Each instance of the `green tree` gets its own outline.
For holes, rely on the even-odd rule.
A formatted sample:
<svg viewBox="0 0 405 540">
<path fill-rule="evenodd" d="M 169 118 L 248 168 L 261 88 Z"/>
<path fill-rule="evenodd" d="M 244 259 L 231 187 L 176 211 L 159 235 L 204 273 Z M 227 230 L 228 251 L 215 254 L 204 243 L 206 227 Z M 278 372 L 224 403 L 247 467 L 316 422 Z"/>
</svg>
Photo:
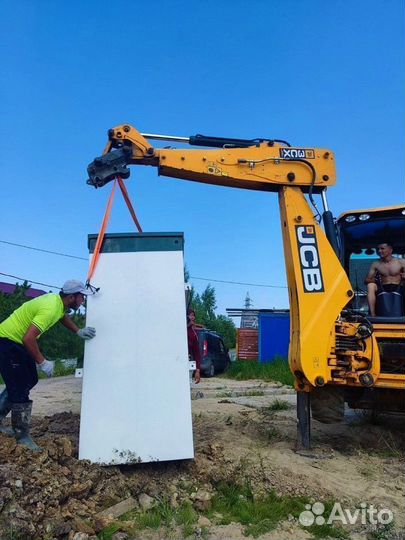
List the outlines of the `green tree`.
<svg viewBox="0 0 405 540">
<path fill-rule="evenodd" d="M 236 342 L 236 329 L 232 320 L 224 315 L 216 315 L 215 311 L 217 306 L 216 303 L 216 299 L 215 288 L 209 284 L 200 296 L 194 289 L 193 287 L 191 291 L 191 306 L 194 310 L 196 314 L 196 322 L 203 325 L 203 326 L 220 334 L 223 338 L 226 347 L 233 348 Z"/>
<path fill-rule="evenodd" d="M 29 300 L 26 295 L 26 291 L 30 288 L 29 283 L 25 282 L 21 285 L 17 284 L 13 294 L 0 293 L 0 322 L 7 318 L 12 312 L 25 302 Z"/>
<path fill-rule="evenodd" d="M 228 349 L 230 348 L 234 348 L 236 344 L 236 328 L 234 322 L 230 318 L 223 315 L 217 315 L 215 323 L 215 331 L 219 333 L 223 337 L 225 345 Z"/>
<path fill-rule="evenodd" d="M 39 338 L 39 345 L 43 353 L 48 359 L 73 358 L 77 358 L 80 366 L 84 355 L 84 341 L 67 329 L 62 324 L 57 323 Z M 85 315 L 80 313 L 76 313 L 70 316 L 75 323 L 80 328 L 85 326 Z"/>
<path fill-rule="evenodd" d="M 60 324 L 56 323 L 52 328 L 39 338 L 39 344 L 44 355 L 49 359 L 66 358 L 78 358 L 79 362 L 82 360 L 84 351 L 84 342 Z M 11 294 L 0 293 L 0 322 L 6 319 L 16 309 L 31 299 L 25 295 L 30 286 L 26 281 L 21 285 L 16 284 L 15 291 Z M 85 325 L 85 315 L 81 313 L 76 313 L 71 317 L 77 326 L 82 327 Z"/>
<path fill-rule="evenodd" d="M 213 329 L 213 324 L 216 318 L 215 312 L 216 306 L 215 288 L 210 285 L 208 285 L 201 295 L 201 296 L 192 289 L 191 304 L 196 313 L 196 319 L 199 324 L 202 324 L 208 328 Z"/>
</svg>

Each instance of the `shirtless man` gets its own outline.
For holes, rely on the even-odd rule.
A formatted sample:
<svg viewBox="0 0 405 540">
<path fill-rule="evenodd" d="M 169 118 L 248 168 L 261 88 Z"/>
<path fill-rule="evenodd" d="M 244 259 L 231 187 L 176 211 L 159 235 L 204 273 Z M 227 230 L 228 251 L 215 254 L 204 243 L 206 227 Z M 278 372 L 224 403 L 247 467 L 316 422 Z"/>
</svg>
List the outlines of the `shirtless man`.
<svg viewBox="0 0 405 540">
<path fill-rule="evenodd" d="M 376 248 L 381 260 L 373 262 L 367 275 L 365 282 L 367 285 L 367 296 L 370 309 L 370 315 L 375 318 L 376 314 L 376 299 L 378 287 L 376 280 L 378 273 L 381 280 L 381 284 L 388 293 L 391 289 L 396 290 L 398 286 L 402 284 L 405 279 L 405 259 L 394 258 L 392 255 L 393 247 L 388 243 L 383 243 Z"/>
</svg>

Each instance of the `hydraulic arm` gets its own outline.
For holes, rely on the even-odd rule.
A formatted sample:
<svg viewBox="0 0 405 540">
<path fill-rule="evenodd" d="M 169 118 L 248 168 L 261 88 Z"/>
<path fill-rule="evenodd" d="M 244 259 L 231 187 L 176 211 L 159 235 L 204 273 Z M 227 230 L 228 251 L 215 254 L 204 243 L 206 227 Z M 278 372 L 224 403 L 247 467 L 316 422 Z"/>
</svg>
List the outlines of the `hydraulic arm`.
<svg viewBox="0 0 405 540">
<path fill-rule="evenodd" d="M 88 168 L 89 178 L 88 183 L 96 187 L 101 187 L 118 175 L 125 179 L 130 175 L 128 164 L 157 166 L 160 175 L 219 185 L 267 191 L 277 191 L 283 186 L 300 186 L 303 192 L 316 193 L 328 186 L 333 185 L 336 179 L 334 155 L 331 151 L 322 149 L 292 148 L 279 141 L 260 139 L 247 140 L 243 139 L 228 139 L 198 135 L 190 138 L 150 135 L 145 136 L 129 125 L 123 125 L 109 130 L 109 140 L 102 157 L 96 159 Z M 193 145 L 221 148 L 217 150 L 209 149 L 155 149 L 146 137 L 187 143 Z"/>
</svg>

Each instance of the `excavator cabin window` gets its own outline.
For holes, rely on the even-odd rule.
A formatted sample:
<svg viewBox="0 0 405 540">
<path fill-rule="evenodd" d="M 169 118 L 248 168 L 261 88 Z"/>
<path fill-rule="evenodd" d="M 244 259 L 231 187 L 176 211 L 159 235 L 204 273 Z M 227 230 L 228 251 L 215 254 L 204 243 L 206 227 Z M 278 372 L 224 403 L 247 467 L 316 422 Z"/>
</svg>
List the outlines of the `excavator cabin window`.
<svg viewBox="0 0 405 540">
<path fill-rule="evenodd" d="M 346 213 L 339 217 L 337 224 L 341 249 L 341 261 L 348 275 L 355 294 L 351 303 L 350 308 L 362 315 L 369 316 L 369 304 L 367 298 L 367 287 L 365 279 L 373 262 L 381 261 L 377 250 L 377 246 L 384 243 L 389 243 L 393 249 L 392 256 L 400 260 L 405 258 L 405 207 L 393 207 L 383 209 L 359 211 Z M 389 301 L 384 305 L 381 298 L 378 316 L 382 318 L 393 319 L 389 322 L 396 322 L 401 323 L 405 322 L 405 312 L 404 279 L 398 287 L 398 292 L 392 291 L 395 295 L 396 307 Z M 397 298 L 399 293 L 402 299 Z M 383 296 L 386 300 L 389 295 Z"/>
</svg>

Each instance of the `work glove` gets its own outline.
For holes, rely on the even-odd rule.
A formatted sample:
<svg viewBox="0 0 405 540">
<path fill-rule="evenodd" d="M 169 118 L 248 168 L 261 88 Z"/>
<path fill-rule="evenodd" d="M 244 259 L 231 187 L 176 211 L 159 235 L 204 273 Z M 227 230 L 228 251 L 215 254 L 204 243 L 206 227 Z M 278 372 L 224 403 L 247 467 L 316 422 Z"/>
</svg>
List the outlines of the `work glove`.
<svg viewBox="0 0 405 540">
<path fill-rule="evenodd" d="M 43 372 L 45 373 L 47 377 L 51 377 L 53 376 L 54 368 L 54 362 L 44 359 L 44 360 L 42 363 L 38 364 L 38 368 Z"/>
<path fill-rule="evenodd" d="M 91 327 L 86 327 L 77 331 L 77 335 L 81 338 L 85 340 L 88 340 L 94 338 L 96 334 L 96 332 L 95 328 Z"/>
</svg>

